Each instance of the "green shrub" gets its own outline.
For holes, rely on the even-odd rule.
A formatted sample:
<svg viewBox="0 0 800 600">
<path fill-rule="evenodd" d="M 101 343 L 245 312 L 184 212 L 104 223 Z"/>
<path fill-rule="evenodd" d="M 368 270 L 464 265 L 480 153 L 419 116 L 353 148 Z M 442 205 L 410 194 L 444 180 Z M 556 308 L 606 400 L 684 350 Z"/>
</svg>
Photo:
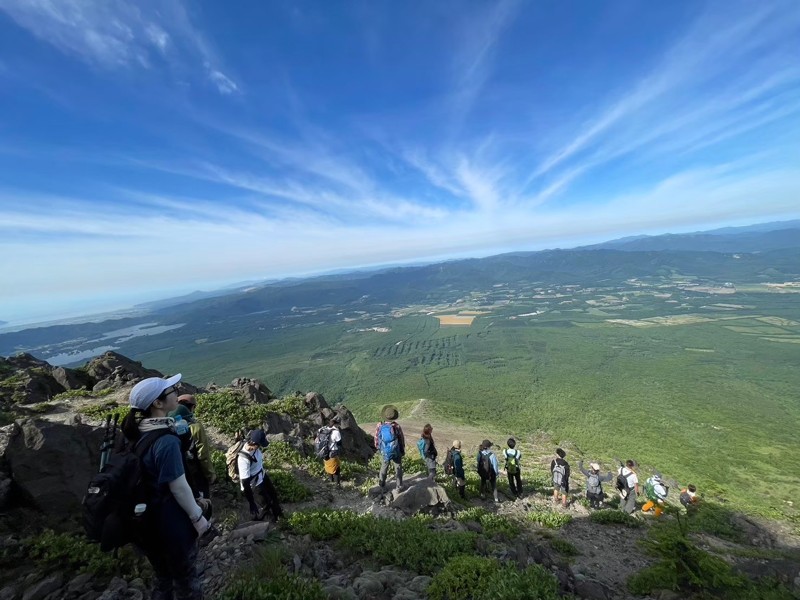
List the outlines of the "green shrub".
<svg viewBox="0 0 800 600">
<path fill-rule="evenodd" d="M 119 405 L 113 402 L 97 405 L 85 406 L 79 409 L 79 412 L 94 420 L 104 421 L 109 414 L 112 418 L 117 417 L 121 423 L 130 410 L 130 406 L 127 404 Z"/>
<path fill-rule="evenodd" d="M 519 525 L 508 518 L 487 511 L 483 508 L 479 507 L 472 507 L 458 513 L 457 518 L 460 522 L 473 521 L 480 523 L 484 531 L 487 535 L 501 534 L 510 537 L 518 535 L 520 531 Z"/>
<path fill-rule="evenodd" d="M 279 400 L 275 400 L 270 402 L 266 405 L 269 411 L 286 414 L 297 420 L 303 419 L 309 415 L 310 411 L 305 402 L 305 397 L 293 395 L 287 396 Z"/>
<path fill-rule="evenodd" d="M 551 546 L 559 553 L 565 556 L 576 556 L 580 554 L 580 552 L 573 544 L 566 540 L 562 538 L 558 537 L 553 537 L 550 541 Z"/>
<path fill-rule="evenodd" d="M 129 579 L 140 575 L 144 562 L 128 547 L 122 548 L 117 559 L 112 554 L 102 552 L 98 544 L 93 544 L 83 536 L 64 533 L 58 534 L 48 528 L 38 535 L 25 540 L 24 547 L 29 559 L 40 564 L 46 568 L 55 568 L 90 573 L 101 578 L 108 578 L 119 575 Z"/>
<path fill-rule="evenodd" d="M 108 388 L 95 392 L 91 390 L 81 389 L 68 390 L 56 395 L 51 399 L 54 401 L 59 401 L 77 398 L 101 398 L 112 394 L 115 390 L 112 388 Z"/>
<path fill-rule="evenodd" d="M 279 550 L 271 549 L 262 553 L 255 563 L 242 567 L 232 575 L 229 582 L 218 595 L 218 600 L 324 600 L 325 596 L 319 582 L 305 579 L 288 573 L 287 569 L 282 563 L 282 556 Z"/>
<path fill-rule="evenodd" d="M 746 583 L 742 577 L 735 574 L 725 561 L 702 550 L 693 544 L 675 523 L 664 523 L 653 526 L 648 536 L 641 543 L 647 553 L 660 559 L 658 563 L 629 577 L 627 584 L 630 591 L 635 594 L 642 595 L 648 594 L 657 589 L 668 589 L 687 593 L 745 587 Z"/>
<path fill-rule="evenodd" d="M 568 514 L 541 510 L 535 510 L 528 513 L 527 518 L 529 520 L 545 527 L 554 529 L 559 528 L 572 521 L 572 515 Z"/>
<path fill-rule="evenodd" d="M 283 471 L 270 471 L 269 475 L 276 489 L 280 502 L 292 503 L 301 502 L 309 498 L 312 494 L 310 490 L 299 482 L 293 474 Z"/>
<path fill-rule="evenodd" d="M 627 527 L 634 528 L 640 527 L 644 524 L 640 520 L 620 510 L 605 509 L 596 511 L 590 513 L 589 517 L 590 521 L 600 524 L 608 524 L 623 525 Z"/>
<path fill-rule="evenodd" d="M 495 559 L 473 556 L 455 556 L 434 576 L 427 590 L 429 600 L 558 600 L 558 587 L 555 577 L 539 565 L 532 565 L 521 571 L 516 564 L 502 564 Z"/>
<path fill-rule="evenodd" d="M 266 415 L 270 410 L 267 405 L 248 402 L 239 394 L 229 391 L 199 394 L 195 396 L 197 403 L 195 411 L 198 420 L 206 424 L 213 426 L 225 434 L 234 435 L 240 428 L 251 429 L 261 427 L 265 421 Z"/>
<path fill-rule="evenodd" d="M 701 532 L 725 538 L 734 541 L 741 541 L 743 536 L 740 530 L 736 528 L 733 522 L 733 513 L 720 505 L 709 501 L 703 501 L 696 506 L 685 518 L 687 524 L 690 531 Z"/>
<path fill-rule="evenodd" d="M 287 524 L 296 534 L 309 535 L 318 540 L 337 539 L 337 544 L 356 555 L 371 557 L 382 564 L 397 566 L 421 573 L 431 574 L 444 565 L 451 556 L 474 552 L 476 535 L 471 533 L 436 532 L 430 526 L 430 518 L 413 518 L 398 521 L 378 518 L 371 515 L 358 515 L 349 511 L 320 510 L 292 513 Z"/>
</svg>

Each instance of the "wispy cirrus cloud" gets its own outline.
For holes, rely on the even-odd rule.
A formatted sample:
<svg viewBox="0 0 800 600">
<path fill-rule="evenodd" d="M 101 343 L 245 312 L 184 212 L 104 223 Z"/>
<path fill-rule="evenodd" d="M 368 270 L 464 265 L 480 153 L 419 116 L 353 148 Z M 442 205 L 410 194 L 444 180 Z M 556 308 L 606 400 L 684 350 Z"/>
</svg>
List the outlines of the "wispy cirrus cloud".
<svg viewBox="0 0 800 600">
<path fill-rule="evenodd" d="M 119 68 L 134 69 L 138 68 L 151 69 L 165 63 L 185 70 L 198 72 L 223 95 L 238 92 L 239 87 L 222 69 L 220 61 L 201 32 L 193 26 L 180 0 L 129 2 L 122 0 L 0 0 L 0 10 L 6 13 L 20 26 L 42 41 L 97 68 L 110 71 Z"/>
</svg>

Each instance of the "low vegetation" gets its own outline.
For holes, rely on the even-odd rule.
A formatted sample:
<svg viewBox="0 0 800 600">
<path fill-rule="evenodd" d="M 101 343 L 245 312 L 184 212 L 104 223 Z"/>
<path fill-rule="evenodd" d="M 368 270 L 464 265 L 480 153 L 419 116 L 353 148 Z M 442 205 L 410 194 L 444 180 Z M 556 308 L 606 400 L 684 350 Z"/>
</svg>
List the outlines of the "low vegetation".
<svg viewBox="0 0 800 600">
<path fill-rule="evenodd" d="M 358 515 L 350 511 L 314 510 L 293 513 L 288 520 L 288 526 L 294 533 L 311 536 L 314 540 L 332 540 L 344 550 L 360 557 L 369 557 L 384 565 L 394 565 L 424 574 L 432 574 L 444 566 L 451 557 L 462 554 L 470 554 L 475 550 L 475 533 L 459 533 L 436 531 L 430 527 L 431 518 L 411 518 L 399 521 L 378 518 L 371 515 Z"/>
<path fill-rule="evenodd" d="M 495 559 L 476 556 L 454 556 L 434 576 L 427 590 L 429 600 L 559 600 L 557 581 L 554 576 L 539 565 L 533 565 L 522 570 L 514 563 L 502 563 Z"/>
<path fill-rule="evenodd" d="M 643 522 L 636 518 L 620 510 L 606 509 L 591 512 L 589 518 L 592 522 L 607 525 L 623 525 L 632 528 L 637 528 L 642 526 Z"/>
<path fill-rule="evenodd" d="M 242 567 L 230 577 L 228 585 L 217 595 L 217 600 L 324 600 L 326 597 L 318 581 L 305 579 L 289 573 L 283 562 L 285 557 L 278 548 L 270 548 L 263 551 L 250 563 Z"/>
</svg>

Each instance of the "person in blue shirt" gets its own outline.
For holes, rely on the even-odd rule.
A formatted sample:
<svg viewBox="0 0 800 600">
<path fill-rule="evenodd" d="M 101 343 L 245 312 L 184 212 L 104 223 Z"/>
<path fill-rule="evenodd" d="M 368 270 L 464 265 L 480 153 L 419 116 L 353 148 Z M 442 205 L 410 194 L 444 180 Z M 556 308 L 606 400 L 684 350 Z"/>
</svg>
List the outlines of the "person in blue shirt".
<svg viewBox="0 0 800 600">
<path fill-rule="evenodd" d="M 499 503 L 497 488 L 497 476 L 499 473 L 499 467 L 496 456 L 491 450 L 492 442 L 488 440 L 484 440 L 480 446 L 477 458 L 477 469 L 481 480 L 480 485 L 480 493 L 481 499 L 485 499 L 485 490 L 490 489 L 493 495 L 495 503 Z"/>
<path fill-rule="evenodd" d="M 181 378 L 179 374 L 167 379 L 156 377 L 144 379 L 135 385 L 129 395 L 130 412 L 122 422 L 122 431 L 129 443 L 136 445 L 151 436 L 157 436 L 142 457 L 142 467 L 149 492 L 137 543 L 151 564 L 155 575 L 151 597 L 154 600 L 201 600 L 203 596 L 201 581 L 196 568 L 198 549 L 197 541 L 211 526 L 196 501 L 185 476 L 180 439 L 174 433 L 174 420 L 167 414 L 178 407 L 178 394 L 176 387 Z"/>
</svg>

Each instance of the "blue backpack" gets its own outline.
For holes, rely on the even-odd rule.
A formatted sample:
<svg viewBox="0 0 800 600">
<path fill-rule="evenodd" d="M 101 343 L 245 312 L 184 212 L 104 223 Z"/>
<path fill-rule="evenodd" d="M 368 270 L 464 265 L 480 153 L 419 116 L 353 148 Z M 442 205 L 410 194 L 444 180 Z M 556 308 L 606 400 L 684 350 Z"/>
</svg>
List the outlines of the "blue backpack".
<svg viewBox="0 0 800 600">
<path fill-rule="evenodd" d="M 400 458 L 400 450 L 394 424 L 390 423 L 382 423 L 379 430 L 380 449 L 385 460 L 396 460 Z"/>
</svg>

